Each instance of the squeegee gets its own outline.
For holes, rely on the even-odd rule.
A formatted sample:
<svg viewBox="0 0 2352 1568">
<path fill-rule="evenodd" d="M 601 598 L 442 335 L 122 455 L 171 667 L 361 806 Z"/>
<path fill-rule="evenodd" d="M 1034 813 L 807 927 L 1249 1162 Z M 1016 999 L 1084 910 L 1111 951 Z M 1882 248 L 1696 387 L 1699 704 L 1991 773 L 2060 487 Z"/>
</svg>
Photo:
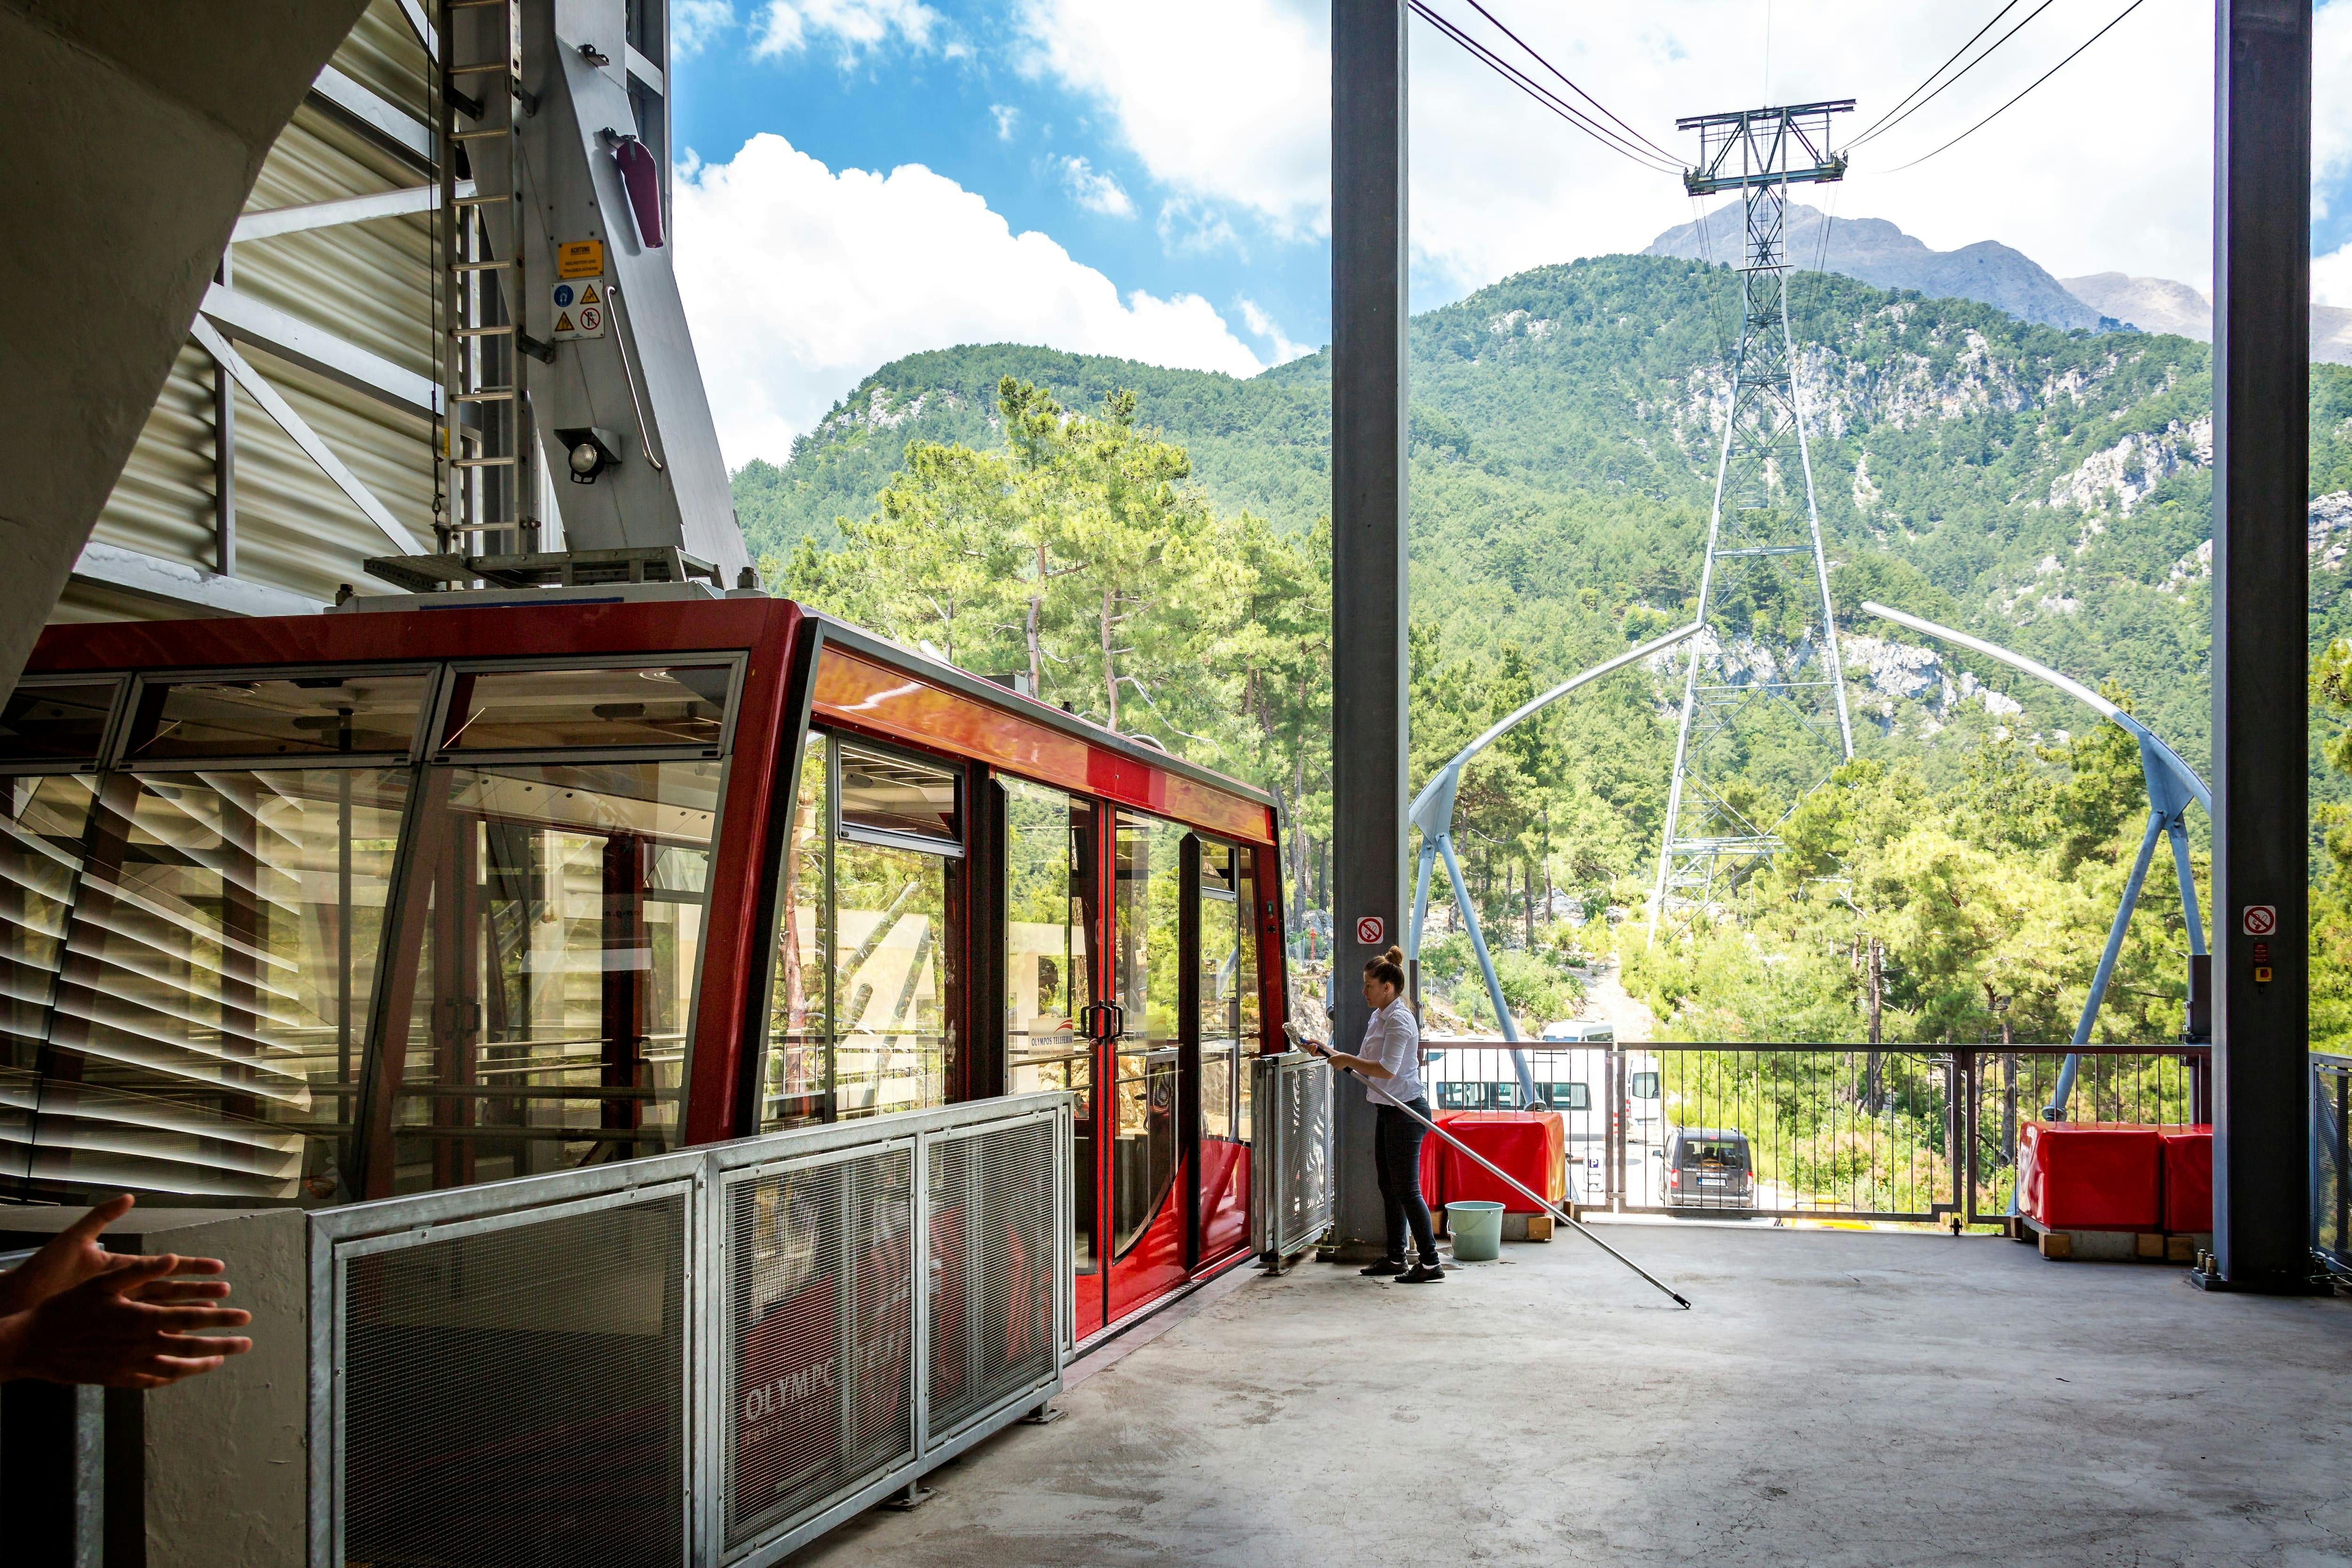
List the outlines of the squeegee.
<svg viewBox="0 0 2352 1568">
<path fill-rule="evenodd" d="M 1411 1107 L 1391 1100 L 1385 1100 L 1475 1162 L 1561 1223 L 1567 1225 L 1670 1299 L 1682 1310 L 1691 1310 L 1692 1302 L 1613 1247 L 1560 1207 L 1533 1191 L 1429 1119 L 1422 1116 Z M 1300 1047 L 1314 1055 L 1328 1057 L 1328 1047 L 1303 1039 L 1293 1024 L 1285 1023 L 1284 1029 Z"/>
</svg>

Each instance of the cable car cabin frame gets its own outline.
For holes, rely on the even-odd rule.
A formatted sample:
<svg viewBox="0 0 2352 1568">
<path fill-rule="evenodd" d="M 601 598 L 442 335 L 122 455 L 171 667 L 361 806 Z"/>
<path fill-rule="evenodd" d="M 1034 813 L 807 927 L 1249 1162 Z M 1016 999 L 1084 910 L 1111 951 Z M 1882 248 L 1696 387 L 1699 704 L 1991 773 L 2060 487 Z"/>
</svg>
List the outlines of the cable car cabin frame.
<svg viewBox="0 0 2352 1568">
<path fill-rule="evenodd" d="M 1248 1055 L 1279 1048 L 1286 1011 L 1276 808 L 1268 795 L 787 601 L 669 586 L 561 595 L 423 595 L 305 617 L 61 626 L 45 632 L 0 726 L 0 952 L 11 978 L 0 1017 L 0 1199 L 86 1203 L 125 1189 L 183 1205 L 320 1206 L 647 1154 L 787 1126 L 1047 1088 L 1076 1095 L 1080 1335 L 1117 1321 L 1248 1251 Z"/>
</svg>

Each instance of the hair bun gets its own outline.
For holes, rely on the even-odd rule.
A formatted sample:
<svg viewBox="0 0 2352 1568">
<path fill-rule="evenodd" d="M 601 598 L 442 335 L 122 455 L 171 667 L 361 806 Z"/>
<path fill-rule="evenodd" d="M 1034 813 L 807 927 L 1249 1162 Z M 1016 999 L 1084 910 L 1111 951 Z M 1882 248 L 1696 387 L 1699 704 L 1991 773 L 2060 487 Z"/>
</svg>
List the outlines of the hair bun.
<svg viewBox="0 0 2352 1568">
<path fill-rule="evenodd" d="M 1405 955 L 1400 945 L 1391 945 L 1383 955 L 1384 961 L 1402 966 Z"/>
</svg>

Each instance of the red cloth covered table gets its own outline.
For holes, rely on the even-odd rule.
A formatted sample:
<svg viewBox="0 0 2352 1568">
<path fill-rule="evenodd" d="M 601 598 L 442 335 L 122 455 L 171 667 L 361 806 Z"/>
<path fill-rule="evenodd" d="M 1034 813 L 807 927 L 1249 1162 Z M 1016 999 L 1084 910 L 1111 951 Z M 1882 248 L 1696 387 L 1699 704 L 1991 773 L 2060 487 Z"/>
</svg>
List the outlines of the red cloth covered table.
<svg viewBox="0 0 2352 1568">
<path fill-rule="evenodd" d="M 2052 1230 L 2155 1230 L 2162 1227 L 2161 1181 L 2162 1152 L 2157 1128 L 2132 1124 L 2032 1121 L 2021 1130 L 2018 1171 L 2021 1211 Z"/>
<path fill-rule="evenodd" d="M 2211 1129 L 2209 1123 L 2159 1128 L 2165 1229 L 2176 1233 L 2200 1233 L 2212 1230 L 2212 1161 Z"/>
<path fill-rule="evenodd" d="M 1547 1110 L 1535 1111 L 1456 1111 L 1435 1117 L 1435 1123 L 1534 1191 L 1559 1204 L 1565 1200 L 1565 1123 L 1560 1112 Z M 1424 1137 L 1422 1148 L 1422 1191 L 1434 1210 L 1453 1201 L 1499 1201 L 1508 1215 L 1543 1212 L 1527 1197 L 1438 1137 Z"/>
</svg>

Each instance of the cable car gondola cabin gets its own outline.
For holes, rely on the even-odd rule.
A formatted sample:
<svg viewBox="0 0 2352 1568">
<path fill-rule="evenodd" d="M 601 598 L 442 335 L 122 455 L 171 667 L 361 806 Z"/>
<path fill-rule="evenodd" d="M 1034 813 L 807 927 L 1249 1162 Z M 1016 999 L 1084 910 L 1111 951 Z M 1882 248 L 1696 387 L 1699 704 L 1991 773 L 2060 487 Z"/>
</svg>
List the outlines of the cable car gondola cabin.
<svg viewBox="0 0 2352 1568">
<path fill-rule="evenodd" d="M 5 716 L 0 935 L 9 980 L 0 1080 L 0 1195 L 78 1203 L 129 1189 L 174 1204 L 322 1205 L 541 1173 L 803 1124 L 1047 1088 L 1076 1095 L 1079 1331 L 1086 1334 L 1142 1309 L 1247 1249 L 1248 1055 L 1277 1047 L 1284 1006 L 1276 815 L 1269 796 L 787 601 L 671 584 L 579 592 L 419 594 L 306 617 L 65 626 L 46 631 Z"/>
</svg>

